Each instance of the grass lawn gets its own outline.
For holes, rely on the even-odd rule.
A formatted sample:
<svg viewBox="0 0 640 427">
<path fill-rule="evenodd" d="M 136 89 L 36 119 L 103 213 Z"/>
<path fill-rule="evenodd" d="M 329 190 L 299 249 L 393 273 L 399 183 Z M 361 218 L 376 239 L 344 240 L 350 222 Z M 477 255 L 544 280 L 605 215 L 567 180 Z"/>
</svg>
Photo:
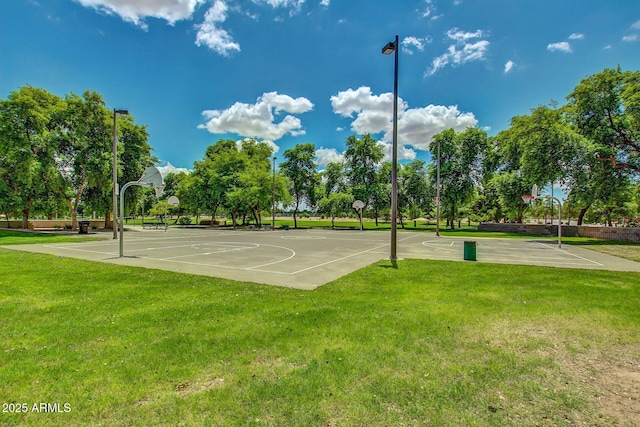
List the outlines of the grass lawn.
<svg viewBox="0 0 640 427">
<path fill-rule="evenodd" d="M 403 260 L 394 268 L 384 260 L 310 292 L 162 271 L 128 267 L 0 249 L 0 404 L 0 426 L 94 425 L 357 426 L 363 425 L 478 426 L 636 425 L 639 420 L 637 379 L 640 348 L 640 274 L 453 262 Z M 42 402 L 59 412 L 36 412 Z M 11 413 L 24 403 L 27 413 Z"/>
<path fill-rule="evenodd" d="M 59 243 L 98 240 L 103 240 L 103 238 L 95 237 L 86 237 L 74 235 L 53 234 L 5 230 L 0 230 L 0 245 L 33 244 Z"/>
<path fill-rule="evenodd" d="M 599 239 L 579 238 L 568 238 L 567 241 L 571 244 L 585 247 L 588 249 L 627 259 L 638 262 L 640 262 L 640 244 L 636 243 L 609 241 Z"/>
</svg>

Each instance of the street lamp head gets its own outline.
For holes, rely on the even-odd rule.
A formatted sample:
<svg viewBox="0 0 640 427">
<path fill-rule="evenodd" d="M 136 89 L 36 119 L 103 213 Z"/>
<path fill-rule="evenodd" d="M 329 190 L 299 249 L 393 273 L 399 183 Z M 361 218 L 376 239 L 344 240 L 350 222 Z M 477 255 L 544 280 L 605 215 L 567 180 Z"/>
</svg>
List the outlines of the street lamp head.
<svg viewBox="0 0 640 427">
<path fill-rule="evenodd" d="M 394 52 L 396 48 L 395 45 L 395 41 L 394 43 L 393 41 L 388 43 L 383 47 L 382 52 L 383 54 L 388 55 L 389 55 Z"/>
<path fill-rule="evenodd" d="M 117 114 L 125 115 L 129 115 L 129 111 L 128 110 L 118 109 L 114 109 L 114 112 Z"/>
</svg>

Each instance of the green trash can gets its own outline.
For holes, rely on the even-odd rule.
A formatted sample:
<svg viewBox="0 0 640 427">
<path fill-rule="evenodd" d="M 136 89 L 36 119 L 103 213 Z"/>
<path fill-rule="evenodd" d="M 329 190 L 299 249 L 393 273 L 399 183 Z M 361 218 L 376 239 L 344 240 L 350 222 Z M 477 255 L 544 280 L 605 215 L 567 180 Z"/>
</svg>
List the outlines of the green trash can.
<svg viewBox="0 0 640 427">
<path fill-rule="evenodd" d="M 477 243 L 474 241 L 464 241 L 464 260 L 469 261 L 476 261 L 476 251 Z"/>
<path fill-rule="evenodd" d="M 283 227 L 284 230 L 289 230 L 289 228 L 290 228 L 288 224 L 284 224 Z"/>
</svg>

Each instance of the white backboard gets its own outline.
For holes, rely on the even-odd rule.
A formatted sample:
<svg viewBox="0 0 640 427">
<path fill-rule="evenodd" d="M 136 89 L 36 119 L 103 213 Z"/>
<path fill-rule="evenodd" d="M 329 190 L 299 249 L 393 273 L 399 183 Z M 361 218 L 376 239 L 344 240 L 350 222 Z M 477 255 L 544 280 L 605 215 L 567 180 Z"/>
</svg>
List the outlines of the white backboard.
<svg viewBox="0 0 640 427">
<path fill-rule="evenodd" d="M 363 201 L 359 200 L 355 200 L 353 203 L 352 207 L 355 209 L 362 209 L 365 207 L 365 203 Z"/>
</svg>

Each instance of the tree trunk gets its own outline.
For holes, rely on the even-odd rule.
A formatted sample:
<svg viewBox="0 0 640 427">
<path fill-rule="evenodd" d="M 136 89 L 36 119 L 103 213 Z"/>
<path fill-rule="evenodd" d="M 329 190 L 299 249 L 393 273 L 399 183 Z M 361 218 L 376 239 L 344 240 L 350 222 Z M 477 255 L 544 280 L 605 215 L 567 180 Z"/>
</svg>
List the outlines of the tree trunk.
<svg viewBox="0 0 640 427">
<path fill-rule="evenodd" d="M 450 225 L 452 230 L 455 229 L 455 221 L 454 223 L 455 217 L 455 206 L 452 205 L 450 211 Z"/>
<path fill-rule="evenodd" d="M 22 224 L 22 228 L 27 230 L 28 226 L 28 221 L 30 208 L 32 203 L 32 199 L 30 197 L 26 202 L 24 208 L 22 212 L 23 213 Z"/>
<path fill-rule="evenodd" d="M 589 206 L 582 208 L 579 213 L 577 220 L 577 225 L 580 226 L 583 224 L 583 220 L 586 213 L 589 208 Z"/>
<path fill-rule="evenodd" d="M 72 219 L 72 230 L 77 230 L 78 225 L 77 222 L 77 213 L 74 208 L 70 200 L 66 199 L 65 198 L 65 203 L 71 215 Z"/>
<path fill-rule="evenodd" d="M 111 229 L 113 228 L 113 224 L 111 218 L 111 211 L 109 210 L 108 209 L 105 213 L 105 221 L 104 228 L 107 229 Z"/>
<path fill-rule="evenodd" d="M 23 229 L 27 229 L 28 227 L 28 210 L 23 210 L 22 227 Z"/>
</svg>

